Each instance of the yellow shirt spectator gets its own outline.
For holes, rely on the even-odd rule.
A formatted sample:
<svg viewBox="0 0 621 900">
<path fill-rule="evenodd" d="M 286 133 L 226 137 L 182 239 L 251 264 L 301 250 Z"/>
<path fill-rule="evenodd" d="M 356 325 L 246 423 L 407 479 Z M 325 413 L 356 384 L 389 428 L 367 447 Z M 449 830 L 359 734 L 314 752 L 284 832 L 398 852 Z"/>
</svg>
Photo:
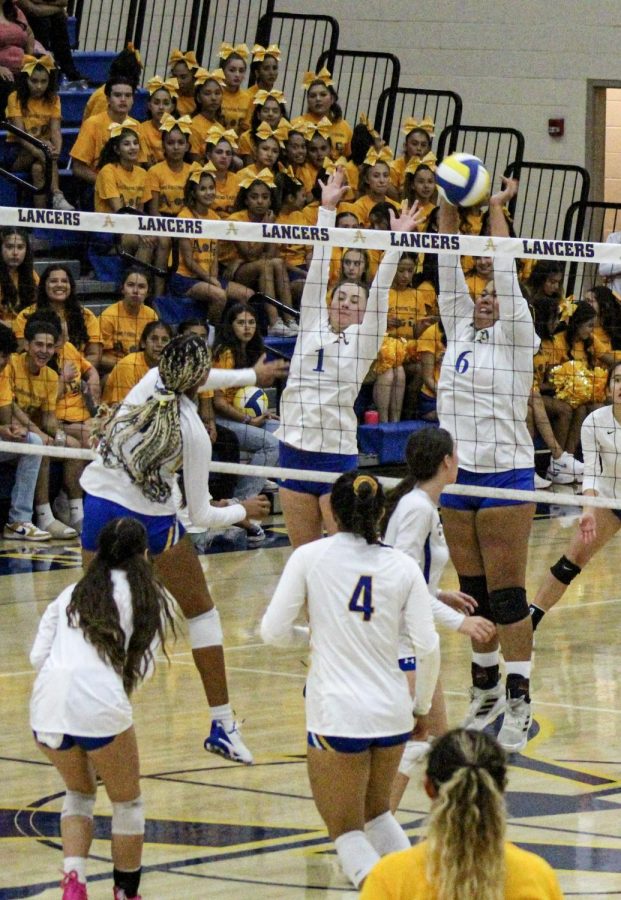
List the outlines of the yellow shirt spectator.
<svg viewBox="0 0 621 900">
<path fill-rule="evenodd" d="M 237 92 L 232 92 L 224 85 L 222 100 L 222 114 L 226 128 L 233 128 L 240 134 L 249 127 L 251 118 L 252 96 L 248 90 L 240 88 Z"/>
<path fill-rule="evenodd" d="M 81 162 L 93 169 L 98 169 L 98 164 L 102 149 L 109 139 L 109 125 L 114 122 L 106 109 L 84 121 L 70 153 L 72 158 Z M 139 164 L 147 162 L 148 155 L 144 140 L 139 135 L 140 149 L 138 160 Z"/>
<path fill-rule="evenodd" d="M 425 330 L 419 338 L 417 344 L 417 350 L 422 365 L 424 365 L 423 354 L 431 354 L 433 357 L 433 377 L 436 388 L 439 380 L 442 361 L 445 351 L 445 345 L 442 339 L 442 333 L 438 324 L 436 323 Z M 427 396 L 434 397 L 436 392 L 431 390 L 425 382 L 420 391 Z"/>
<path fill-rule="evenodd" d="M 21 119 L 24 130 L 33 136 L 45 140 L 50 140 L 50 121 L 54 119 L 61 120 L 61 107 L 60 98 L 57 96 L 47 101 L 42 98 L 30 98 L 27 107 L 23 108 L 15 91 L 9 95 L 6 111 L 6 118 L 10 120 L 16 118 Z M 10 133 L 7 137 L 7 143 L 17 139 Z"/>
<path fill-rule="evenodd" d="M 91 310 L 86 307 L 82 307 L 88 339 L 87 343 L 101 343 L 102 339 L 100 329 L 99 321 L 97 317 Z M 32 304 L 19 312 L 12 324 L 12 329 L 17 339 L 20 340 L 24 338 L 24 332 L 26 321 L 33 313 L 37 311 L 37 304 Z M 56 308 L 62 322 L 66 322 L 66 316 Z"/>
<path fill-rule="evenodd" d="M 71 381 L 63 381 L 64 387 L 64 393 L 62 389 L 56 408 L 57 419 L 62 422 L 83 422 L 91 417 L 82 390 L 82 376 L 92 369 L 91 365 L 81 353 L 74 346 L 71 342 L 66 341 L 57 355 L 59 368 L 62 371 L 66 363 L 73 363 L 78 371 L 78 377 Z"/>
<path fill-rule="evenodd" d="M 151 197 L 151 193 L 147 185 L 147 172 L 139 166 L 133 166 L 131 170 L 126 169 L 118 163 L 111 163 L 104 166 L 98 174 L 95 184 L 95 212 L 108 212 L 113 211 L 108 201 L 119 197 L 122 207 L 130 207 L 141 210 Z"/>
<path fill-rule="evenodd" d="M 142 305 L 137 314 L 132 314 L 122 300 L 105 309 L 99 319 L 104 351 L 115 354 L 119 359 L 131 352 L 137 351 L 142 332 L 146 324 L 159 318 L 157 314 L 149 307 Z"/>
<path fill-rule="evenodd" d="M 129 392 L 150 369 L 146 362 L 144 351 L 130 353 L 119 360 L 110 373 L 106 381 L 103 393 L 103 402 L 110 404 L 117 404 L 123 401 Z"/>
<path fill-rule="evenodd" d="M 19 407 L 32 419 L 36 421 L 39 413 L 55 412 L 57 404 L 59 388 L 59 375 L 48 366 L 44 366 L 36 375 L 30 372 L 28 357 L 26 353 L 15 353 L 10 356 L 8 368 L 13 398 Z"/>
<path fill-rule="evenodd" d="M 187 181 L 189 171 L 191 167 L 189 163 L 183 163 L 182 169 L 178 172 L 173 171 L 165 160 L 151 167 L 147 173 L 146 186 L 152 196 L 158 194 L 159 214 L 177 216 L 183 206 L 183 198 L 185 185 Z"/>
<path fill-rule="evenodd" d="M 162 144 L 161 131 L 154 125 L 152 119 L 140 123 L 139 136 L 141 144 L 145 147 L 147 155 L 147 163 L 149 167 L 161 162 L 164 160 L 164 156 Z"/>
</svg>

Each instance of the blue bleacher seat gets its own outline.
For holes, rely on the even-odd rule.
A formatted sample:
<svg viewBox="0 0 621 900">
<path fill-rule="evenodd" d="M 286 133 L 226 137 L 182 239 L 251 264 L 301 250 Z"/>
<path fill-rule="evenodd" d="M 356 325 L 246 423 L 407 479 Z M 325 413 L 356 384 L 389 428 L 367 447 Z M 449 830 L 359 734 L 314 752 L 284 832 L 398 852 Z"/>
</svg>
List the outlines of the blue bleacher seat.
<svg viewBox="0 0 621 900">
<path fill-rule="evenodd" d="M 412 433 L 433 424 L 424 420 L 413 420 L 396 423 L 386 423 L 375 425 L 362 425 L 358 427 L 358 444 L 361 452 L 376 455 L 381 465 L 397 463 L 404 463 L 405 450 L 409 437 Z"/>
<path fill-rule="evenodd" d="M 85 107 L 93 91 L 88 88 L 83 90 L 59 90 L 59 96 L 61 101 L 62 119 L 63 127 L 70 126 L 78 126 L 81 124 Z"/>
<path fill-rule="evenodd" d="M 167 294 L 154 299 L 153 306 L 159 317 L 165 323 L 175 327 L 185 320 L 192 318 L 206 319 L 206 306 L 190 298 Z"/>
<path fill-rule="evenodd" d="M 268 336 L 264 338 L 264 343 L 266 348 L 272 348 L 278 351 L 287 357 L 291 358 L 295 349 L 296 339 L 295 337 L 274 337 Z"/>
<path fill-rule="evenodd" d="M 112 51 L 74 51 L 73 57 L 76 67 L 85 78 L 94 83 L 100 84 L 106 81 L 110 64 L 117 54 Z"/>
<path fill-rule="evenodd" d="M 74 50 L 78 47 L 78 37 L 77 18 L 74 16 L 68 16 L 66 21 L 70 47 Z"/>
</svg>

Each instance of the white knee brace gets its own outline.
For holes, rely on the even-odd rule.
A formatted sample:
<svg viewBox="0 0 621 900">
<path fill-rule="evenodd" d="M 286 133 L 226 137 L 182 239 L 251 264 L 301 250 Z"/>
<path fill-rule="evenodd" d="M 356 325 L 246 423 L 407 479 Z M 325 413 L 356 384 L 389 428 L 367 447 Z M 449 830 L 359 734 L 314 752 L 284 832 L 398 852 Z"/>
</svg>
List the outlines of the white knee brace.
<svg viewBox="0 0 621 900">
<path fill-rule="evenodd" d="M 190 643 L 193 650 L 207 647 L 223 645 L 223 634 L 219 614 L 215 607 L 209 611 L 198 616 L 187 620 Z"/>
<path fill-rule="evenodd" d="M 64 799 L 61 814 L 61 819 L 70 816 L 81 816 L 92 820 L 94 807 L 96 798 L 96 794 L 86 794 L 74 791 L 67 790 Z"/>
<path fill-rule="evenodd" d="M 398 769 L 399 773 L 409 777 L 413 768 L 416 763 L 426 756 L 430 748 L 430 743 L 426 741 L 418 741 L 410 740 L 405 743 L 402 757 Z"/>
<path fill-rule="evenodd" d="M 145 826 L 144 804 L 141 796 L 133 800 L 122 802 L 112 802 L 113 809 L 111 830 L 113 834 L 122 835 L 139 835 L 144 834 Z"/>
</svg>

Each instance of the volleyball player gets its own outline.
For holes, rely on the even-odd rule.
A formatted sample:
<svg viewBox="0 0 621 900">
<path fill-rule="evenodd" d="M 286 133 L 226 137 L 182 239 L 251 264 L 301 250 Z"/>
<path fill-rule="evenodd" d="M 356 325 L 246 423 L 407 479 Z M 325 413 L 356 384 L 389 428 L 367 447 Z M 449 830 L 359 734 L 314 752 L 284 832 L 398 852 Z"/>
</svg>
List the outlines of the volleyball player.
<svg viewBox="0 0 621 900">
<path fill-rule="evenodd" d="M 357 423 L 354 404 L 365 376 L 377 356 L 386 330 L 389 292 L 401 251 L 387 251 L 370 288 L 357 282 L 338 281 L 327 300 L 326 296 L 331 256 L 327 249 L 314 251 L 301 300 L 299 332 L 287 382 L 280 403 L 281 424 L 275 435 L 280 439 L 279 462 L 280 467 L 340 472 L 357 467 Z M 324 525 L 329 534 L 336 531 L 329 500 L 330 484 L 288 479 L 281 482 L 280 497 L 290 542 L 295 547 L 321 537 Z M 318 228 L 334 225 L 336 207 L 348 188 L 343 171 L 339 167 L 323 186 Z M 416 203 L 410 210 L 406 206 L 399 219 L 391 212 L 392 229 L 396 231 L 413 231 L 422 220 Z"/>
<path fill-rule="evenodd" d="M 439 308 L 448 341 L 438 385 L 438 420 L 457 442 L 459 461 L 457 484 L 534 490 L 534 449 L 526 424 L 528 400 L 532 384 L 533 357 L 539 345 L 529 309 L 520 289 L 513 260 L 495 256 L 494 279 L 472 302 L 458 257 L 439 255 Z M 535 504 L 519 501 L 443 494 L 441 503 L 445 535 L 463 592 L 475 598 L 479 613 L 496 624 L 507 672 L 506 696 L 500 681 L 498 641 L 473 641 L 472 702 L 466 724 L 481 729 L 506 709 L 498 741 L 508 751 L 520 751 L 526 744 L 531 718 L 530 685 L 532 629 L 525 587 L 528 544 Z M 509 234 L 503 208 L 517 193 L 517 181 L 505 179 L 503 188 L 489 199 L 490 235 L 503 237 Z M 459 211 L 441 200 L 438 225 L 440 233 L 458 233 Z"/>
<path fill-rule="evenodd" d="M 145 524 L 157 574 L 179 604 L 187 621 L 193 656 L 211 708 L 212 726 L 204 747 L 237 762 L 252 763 L 252 757 L 242 740 L 229 703 L 222 643 L 222 629 L 195 548 L 177 518 L 174 491 L 179 469 L 183 468 L 183 491 L 190 522 L 206 530 L 264 518 L 269 512 L 269 502 L 264 495 L 229 505 L 212 506 L 208 485 L 211 442 L 196 408 L 195 396 L 210 372 L 211 354 L 203 338 L 192 334 L 176 337 L 164 348 L 157 368 L 151 369 L 127 396 L 104 427 L 96 458 L 85 470 L 81 482 L 85 492 L 85 522 L 82 539 L 84 565 L 89 565 L 101 527 L 113 517 L 131 515 Z M 256 379 L 253 370 L 240 370 L 213 377 L 214 387 L 245 384 Z M 279 365 L 261 362 L 256 368 L 262 375 L 281 369 Z"/>
<path fill-rule="evenodd" d="M 584 476 L 582 491 L 583 496 L 600 496 L 621 499 L 621 470 L 618 463 L 621 458 L 621 363 L 616 363 L 610 369 L 608 379 L 608 394 L 611 404 L 597 409 L 586 418 L 581 428 L 581 439 L 584 462 Z M 551 568 L 531 605 L 531 614 L 534 628 L 536 628 L 544 614 L 561 599 L 568 587 L 594 555 L 616 534 L 621 526 L 621 510 L 585 506 L 579 520 L 579 527 L 572 539 L 566 552 Z"/>
<path fill-rule="evenodd" d="M 390 790 L 405 743 L 417 718 L 415 734 L 423 737 L 439 667 L 439 649 L 427 587 L 418 565 L 404 554 L 379 542 L 379 525 L 385 509 L 382 488 L 374 477 L 348 472 L 335 481 L 330 499 L 338 533 L 296 549 L 289 559 L 260 627 L 264 641 L 281 647 L 309 643 L 309 628 L 294 624 L 304 610 L 310 627 L 311 663 L 305 692 L 308 770 L 313 797 L 333 841 L 345 874 L 358 888 L 381 854 L 409 847 L 409 841 L 389 809 Z M 418 664 L 416 698 L 412 701 L 397 659 L 401 615 L 416 652 Z"/>
</svg>

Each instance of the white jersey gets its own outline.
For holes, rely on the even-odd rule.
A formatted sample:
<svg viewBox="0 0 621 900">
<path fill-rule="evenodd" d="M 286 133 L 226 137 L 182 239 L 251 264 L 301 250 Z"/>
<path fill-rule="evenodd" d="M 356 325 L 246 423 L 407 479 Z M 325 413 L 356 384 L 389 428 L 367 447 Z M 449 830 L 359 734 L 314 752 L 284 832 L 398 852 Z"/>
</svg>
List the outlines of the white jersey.
<svg viewBox="0 0 621 900">
<path fill-rule="evenodd" d="M 357 455 L 357 421 L 353 406 L 362 384 L 381 347 L 386 329 L 389 291 L 401 253 L 397 251 L 386 251 L 370 290 L 364 319 L 360 325 L 352 325 L 338 335 L 329 326 L 329 309 L 326 299 L 331 253 L 330 247 L 316 247 L 309 268 L 302 297 L 299 330 L 286 384 L 280 402 L 280 426 L 275 433 L 279 440 L 305 451 Z M 319 208 L 318 227 L 333 226 L 335 217 L 334 212 Z"/>
<path fill-rule="evenodd" d="M 530 311 L 520 289 L 513 259 L 495 257 L 494 280 L 499 306 L 499 317 L 492 327 L 475 331 L 473 323 L 474 307 L 459 260 L 452 256 L 439 255 L 439 308 L 447 339 L 438 387 L 438 414 L 440 423 L 456 440 L 460 466 L 469 471 L 485 473 L 532 467 L 534 463 L 533 443 L 526 425 L 527 407 L 533 381 L 533 357 L 539 346 Z"/>
<path fill-rule="evenodd" d="M 611 498 L 621 498 L 621 424 L 615 419 L 612 405 L 595 410 L 585 419 L 581 431 L 581 439 L 584 461 L 584 472 L 582 490 L 596 490 L 599 495 Z"/>
<path fill-rule="evenodd" d="M 412 558 L 420 567 L 431 594 L 432 611 L 435 622 L 453 630 L 459 629 L 465 618 L 463 614 L 437 599 L 440 579 L 449 558 L 449 553 L 437 508 L 425 490 L 416 487 L 400 499 L 389 520 L 385 535 L 386 543 L 402 551 Z M 409 653 L 403 653 L 400 649 L 400 657 L 411 654 L 411 648 Z"/>
<path fill-rule="evenodd" d="M 621 262 L 603 262 L 599 264 L 599 275 L 605 280 L 608 287 L 619 296 L 621 297 Z M 606 243 L 621 244 L 621 232 L 613 232 L 606 238 Z"/>
<path fill-rule="evenodd" d="M 412 704 L 405 675 L 398 667 L 399 622 L 402 614 L 419 662 L 414 710 L 421 715 L 429 710 L 439 668 L 439 646 L 432 615 L 427 587 L 418 566 L 398 550 L 382 545 L 368 545 L 365 540 L 350 533 L 339 534 L 304 545 L 295 550 L 289 559 L 261 624 L 261 635 L 266 643 L 287 647 L 300 642 L 304 635 L 296 620 L 306 609 L 310 626 L 311 663 L 306 688 L 306 708 L 307 730 L 323 735 L 349 737 L 376 737 L 407 733 L 412 727 Z"/>
<path fill-rule="evenodd" d="M 196 405 L 188 396 L 180 395 L 179 402 L 182 438 L 184 481 L 186 486 L 187 514 L 192 523 L 203 530 L 210 528 L 225 528 L 245 518 L 246 513 L 243 506 L 236 504 L 225 507 L 215 507 L 211 505 L 208 480 L 212 451 L 210 438 L 197 410 Z M 122 468 L 111 468 L 104 465 L 101 455 L 97 454 L 96 459 L 85 468 L 80 480 L 81 486 L 87 493 L 121 505 L 129 510 L 145 515 L 157 516 L 172 515 L 176 513 L 175 493 L 173 489 L 177 476 L 173 468 L 163 469 L 162 474 L 171 486 L 171 494 L 167 501 L 155 502 L 146 497 L 138 486 L 134 484 Z M 152 368 L 127 395 L 121 406 L 139 405 L 147 401 L 156 390 L 163 388 L 157 368 Z M 221 378 L 220 373 L 226 370 L 213 370 L 214 378 L 209 377 L 204 385 L 210 388 L 233 386 L 239 379 L 245 386 L 252 370 L 230 370 L 227 375 L 236 374 L 237 378 Z"/>
<path fill-rule="evenodd" d="M 75 735 L 89 737 L 102 737 L 119 734 L 132 725 L 132 709 L 120 675 L 107 663 L 102 660 L 94 646 L 87 641 L 80 627 L 69 627 L 66 613 L 75 585 L 69 585 L 46 609 L 40 621 L 38 631 L 30 655 L 31 664 L 38 672 L 30 701 L 30 723 L 33 730 L 46 733 Z M 119 569 L 111 572 L 114 599 L 118 608 L 120 623 L 125 635 L 126 649 L 133 632 L 132 600 L 126 574 Z"/>
</svg>

